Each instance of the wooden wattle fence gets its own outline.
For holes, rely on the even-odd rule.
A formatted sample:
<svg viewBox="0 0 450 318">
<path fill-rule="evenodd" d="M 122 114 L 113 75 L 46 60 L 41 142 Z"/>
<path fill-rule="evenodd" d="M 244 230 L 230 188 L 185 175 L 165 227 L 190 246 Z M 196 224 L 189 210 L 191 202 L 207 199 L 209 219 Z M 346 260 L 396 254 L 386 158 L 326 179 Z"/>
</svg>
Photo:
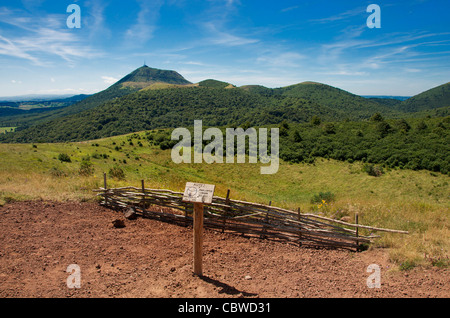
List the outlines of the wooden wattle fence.
<svg viewBox="0 0 450 318">
<path fill-rule="evenodd" d="M 236 200 L 229 199 L 229 189 L 226 198 L 214 196 L 212 203 L 204 206 L 204 227 L 224 232 L 232 232 L 268 239 L 284 240 L 296 242 L 302 245 L 358 250 L 361 245 L 370 243 L 375 236 L 364 236 L 359 234 L 359 228 L 364 228 L 376 231 L 382 231 L 404 233 L 408 232 L 377 228 L 340 221 L 313 214 L 294 211 L 273 206 Z M 101 204 L 107 207 L 120 210 L 132 207 L 137 215 L 186 226 L 192 223 L 193 204 L 181 201 L 184 193 L 161 189 L 149 189 L 144 187 L 144 180 L 141 187 L 126 187 L 107 189 L 105 177 L 105 187 L 93 191 L 102 197 Z"/>
</svg>

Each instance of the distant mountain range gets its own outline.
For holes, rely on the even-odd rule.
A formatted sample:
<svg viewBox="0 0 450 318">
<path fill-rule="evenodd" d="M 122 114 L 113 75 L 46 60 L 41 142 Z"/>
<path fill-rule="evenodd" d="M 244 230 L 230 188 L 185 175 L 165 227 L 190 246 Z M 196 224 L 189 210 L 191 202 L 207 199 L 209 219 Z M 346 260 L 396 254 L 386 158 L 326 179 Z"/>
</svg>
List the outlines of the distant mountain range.
<svg viewBox="0 0 450 318">
<path fill-rule="evenodd" d="M 0 97 L 0 103 L 3 102 L 19 102 L 34 101 L 32 102 L 47 101 L 60 100 L 67 99 L 71 98 L 75 96 L 86 96 L 88 95 L 79 94 L 81 95 L 73 94 L 66 94 L 62 95 L 54 94 L 30 94 L 26 95 L 12 96 Z"/>
<path fill-rule="evenodd" d="M 23 96 L 21 99 L 20 96 L 14 97 L 9 100 L 0 101 L 0 117 L 22 115 L 26 116 L 31 114 L 42 113 L 49 111 L 60 109 L 81 101 L 90 95 L 81 94 L 79 95 L 53 95 L 53 99 L 48 95 L 31 95 Z"/>
<path fill-rule="evenodd" d="M 91 95 L 83 94 L 67 94 L 63 95 L 33 94 L 23 95 L 14 96 L 0 97 L 0 105 L 10 102 L 16 103 L 29 102 L 40 102 L 45 101 L 49 102 L 65 100 L 76 99 L 80 97 L 83 99 Z M 412 96 L 401 96 L 379 95 L 360 95 L 361 97 L 368 98 L 394 99 L 402 101 L 407 99 Z M 223 88 L 231 84 L 224 82 L 217 81 L 217 82 L 227 84 Z M 214 81 L 212 80 L 206 80 L 202 82 L 210 81 Z"/>
<path fill-rule="evenodd" d="M 86 140 L 157 128 L 171 128 L 183 126 L 192 126 L 194 119 L 202 119 L 205 125 L 217 126 L 258 125 L 277 124 L 283 121 L 298 122 L 309 122 L 313 116 L 319 116 L 323 121 L 366 120 L 376 113 L 380 113 L 386 118 L 400 118 L 406 116 L 420 115 L 424 112 L 434 111 L 444 115 L 449 113 L 450 99 L 450 82 L 410 98 L 386 96 L 370 96 L 362 97 L 322 83 L 306 82 L 279 88 L 269 88 L 258 85 L 249 85 L 238 87 L 233 84 L 213 79 L 209 79 L 196 83 L 191 83 L 176 71 L 155 69 L 147 66 L 143 66 L 130 73 L 108 88 L 63 108 L 27 116 L 0 116 L 0 126 L 17 127 L 16 132 L 0 136 L 0 142 L 38 142 L 75 141 Z"/>
<path fill-rule="evenodd" d="M 398 96 L 380 95 L 361 95 L 362 97 L 367 98 L 372 98 L 389 99 L 393 99 L 403 101 L 410 98 L 412 96 Z"/>
</svg>

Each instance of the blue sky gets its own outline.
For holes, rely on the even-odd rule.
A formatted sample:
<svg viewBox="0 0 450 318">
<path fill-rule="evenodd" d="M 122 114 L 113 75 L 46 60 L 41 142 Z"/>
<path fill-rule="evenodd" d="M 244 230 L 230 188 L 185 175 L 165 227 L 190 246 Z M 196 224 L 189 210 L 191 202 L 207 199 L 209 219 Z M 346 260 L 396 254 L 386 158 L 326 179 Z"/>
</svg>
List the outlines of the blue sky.
<svg viewBox="0 0 450 318">
<path fill-rule="evenodd" d="M 230 82 L 236 85 L 258 84 L 270 87 L 280 87 L 306 81 L 322 82 L 361 95 L 413 95 L 450 81 L 450 0 L 364 1 L 282 0 L 278 1 L 228 0 L 130 0 L 88 0 L 84 1 L 68 0 L 2 0 L 0 7 L 0 97 L 29 94 L 65 94 L 96 93 L 145 63 L 151 67 L 176 70 L 192 83 L 211 78 Z M 66 22 L 69 15 L 66 10 L 70 4 L 78 4 L 81 9 L 81 29 L 68 29 Z M 379 5 L 381 12 L 381 28 L 368 28 L 366 22 L 371 13 L 366 12 L 367 6 L 373 3 Z"/>
</svg>

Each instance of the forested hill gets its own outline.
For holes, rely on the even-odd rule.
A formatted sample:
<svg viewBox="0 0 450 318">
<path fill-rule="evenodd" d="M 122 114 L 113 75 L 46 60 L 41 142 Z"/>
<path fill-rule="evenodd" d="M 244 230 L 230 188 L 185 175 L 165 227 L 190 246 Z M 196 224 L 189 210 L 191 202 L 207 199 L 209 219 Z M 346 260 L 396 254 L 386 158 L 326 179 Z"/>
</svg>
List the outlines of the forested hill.
<svg viewBox="0 0 450 318">
<path fill-rule="evenodd" d="M 124 77 L 117 82 L 106 89 L 85 99 L 82 101 L 64 109 L 59 115 L 59 117 L 78 113 L 85 110 L 91 109 L 115 98 L 119 98 L 138 91 L 144 87 L 151 85 L 151 84 L 159 82 L 171 84 L 191 84 L 180 75 L 175 71 L 154 69 L 147 66 L 142 66 Z"/>
<path fill-rule="evenodd" d="M 279 123 L 285 120 L 292 122 L 308 122 L 316 115 L 324 121 L 357 120 L 371 117 L 375 112 L 385 113 L 391 111 L 384 106 L 358 97 L 353 103 L 350 94 L 333 88 L 328 100 L 326 94 L 331 90 L 325 85 L 319 86 L 321 91 L 315 95 L 311 87 L 305 86 L 310 94 L 297 96 L 297 92 L 290 90 L 274 90 L 273 95 L 261 94 L 238 88 L 223 88 L 223 84 L 216 88 L 217 82 L 207 82 L 215 85 L 185 87 L 145 90 L 129 94 L 121 98 L 111 100 L 93 109 L 54 120 L 2 137 L 4 141 L 19 142 L 50 142 L 87 140 L 158 128 L 190 127 L 196 119 L 203 119 L 204 125 L 233 127 L 242 126 L 254 126 Z"/>
<path fill-rule="evenodd" d="M 448 110 L 436 107 L 446 105 L 448 100 L 449 84 L 445 84 L 418 95 L 400 103 L 383 100 L 370 99 L 355 95 L 341 89 L 312 81 L 273 89 L 258 85 L 250 85 L 239 87 L 226 82 L 210 79 L 194 84 L 188 81 L 177 72 L 152 68 L 144 65 L 127 75 L 105 90 L 91 96 L 80 102 L 54 112 L 48 112 L 45 117 L 38 117 L 16 129 L 16 132 L 0 135 L 0 142 L 53 142 L 90 140 L 144 130 L 193 126 L 194 119 L 202 119 L 205 125 L 213 126 L 244 127 L 278 124 L 284 121 L 295 123 L 309 122 L 314 118 L 326 122 L 367 120 L 377 113 L 386 118 L 410 118 L 417 110 L 419 114 L 445 114 Z"/>
<path fill-rule="evenodd" d="M 177 72 L 169 70 L 162 70 L 148 67 L 144 65 L 124 77 L 106 89 L 90 96 L 79 102 L 63 108 L 47 112 L 41 115 L 28 116 L 13 118 L 1 118 L 0 123 L 15 126 L 19 125 L 18 131 L 28 127 L 78 113 L 99 106 L 107 101 L 122 97 L 140 90 L 155 83 L 161 83 L 185 85 L 191 83 Z"/>
<path fill-rule="evenodd" d="M 395 112 L 392 108 L 368 99 L 350 93 L 341 89 L 330 86 L 325 84 L 313 82 L 304 82 L 302 83 L 280 88 L 273 90 L 277 94 L 281 94 L 282 96 L 299 98 L 313 102 L 321 105 L 325 105 L 335 110 L 348 114 L 348 118 L 357 119 L 368 119 L 373 113 L 378 112 L 382 113 L 387 116 L 395 114 Z"/>
<path fill-rule="evenodd" d="M 149 67 L 144 65 L 124 77 L 115 84 L 113 85 L 120 86 L 134 86 L 142 88 L 155 83 L 162 83 L 182 85 L 191 84 L 191 82 L 187 81 L 184 77 L 175 71 L 169 70 L 163 70 Z"/>
<path fill-rule="evenodd" d="M 398 105 L 397 109 L 401 111 L 410 112 L 416 112 L 429 110 L 439 108 L 450 106 L 450 82 L 428 90 L 424 92 L 414 96 L 404 101 Z"/>
</svg>

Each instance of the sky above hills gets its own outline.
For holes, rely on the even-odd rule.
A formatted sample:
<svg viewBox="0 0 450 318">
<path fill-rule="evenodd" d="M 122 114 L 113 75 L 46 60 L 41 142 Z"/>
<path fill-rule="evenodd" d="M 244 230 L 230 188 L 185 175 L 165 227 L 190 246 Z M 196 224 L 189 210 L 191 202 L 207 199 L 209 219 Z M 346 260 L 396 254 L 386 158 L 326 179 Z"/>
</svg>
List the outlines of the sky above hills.
<svg viewBox="0 0 450 318">
<path fill-rule="evenodd" d="M 110 0 L 21 0 L 7 0 L 0 3 L 0 96 L 35 94 L 63 94 L 94 93 L 104 89 L 143 64 L 156 68 L 175 70 L 192 83 L 211 78 L 239 85 L 257 84 L 269 87 L 279 87 L 306 81 L 315 81 L 338 87 L 359 95 L 394 95 L 411 96 L 450 81 L 450 2 L 446 0 L 371 1 L 351 0 L 347 1 L 299 0 L 263 1 L 247 0 L 132 0 L 128 1 Z M 377 4 L 380 8 L 381 28 L 368 28 L 367 19 L 372 13 L 366 11 L 369 4 Z M 67 12 L 69 4 L 77 4 L 80 8 L 80 28 L 69 28 L 66 21 L 73 11 Z"/>
</svg>

